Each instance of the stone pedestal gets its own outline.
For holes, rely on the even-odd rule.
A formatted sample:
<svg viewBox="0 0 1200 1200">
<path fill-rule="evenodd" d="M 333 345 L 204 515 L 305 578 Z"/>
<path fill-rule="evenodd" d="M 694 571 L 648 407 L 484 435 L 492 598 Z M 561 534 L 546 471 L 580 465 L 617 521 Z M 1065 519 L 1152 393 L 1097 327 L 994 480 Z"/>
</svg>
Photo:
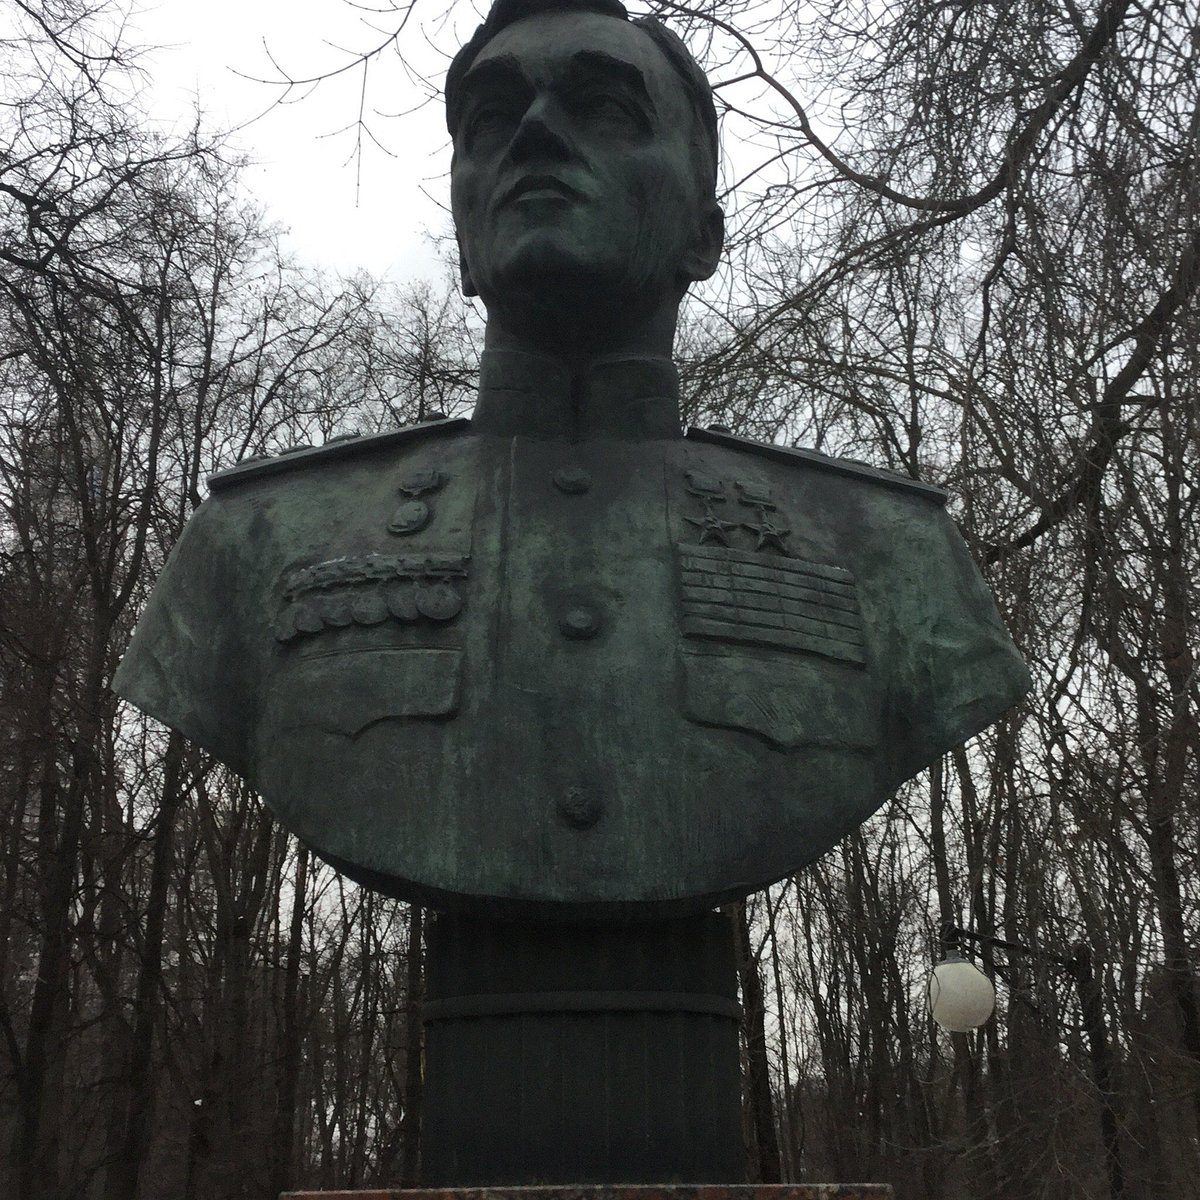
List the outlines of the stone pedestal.
<svg viewBox="0 0 1200 1200">
<path fill-rule="evenodd" d="M 894 1192 L 889 1184 L 796 1184 L 790 1185 L 623 1185 L 407 1189 L 342 1191 L 309 1191 L 284 1193 L 279 1200 L 893 1200 Z"/>
<path fill-rule="evenodd" d="M 746 1180 L 740 1104 L 739 1013 L 732 928 L 726 915 L 716 913 L 670 921 L 614 926 L 541 926 L 494 923 L 440 915 L 431 930 L 425 1010 L 426 1061 L 420 1180 L 429 1189 L 485 1189 L 492 1198 L 508 1187 L 601 1185 L 653 1180 L 687 1184 Z"/>
</svg>

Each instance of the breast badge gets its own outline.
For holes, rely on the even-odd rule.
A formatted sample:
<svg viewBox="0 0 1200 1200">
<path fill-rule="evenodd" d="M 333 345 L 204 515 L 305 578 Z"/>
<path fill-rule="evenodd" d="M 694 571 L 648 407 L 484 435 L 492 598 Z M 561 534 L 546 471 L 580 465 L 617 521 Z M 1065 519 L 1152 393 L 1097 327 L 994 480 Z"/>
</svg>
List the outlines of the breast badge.
<svg viewBox="0 0 1200 1200">
<path fill-rule="evenodd" d="M 792 534 L 765 485 L 739 480 L 733 482 L 738 504 L 751 510 L 754 519 L 724 520 L 714 507 L 729 502 L 723 481 L 690 470 L 685 476 L 686 490 L 704 506 L 701 514 L 683 516 L 695 530 L 695 543 L 678 546 L 682 630 L 685 637 L 755 646 L 821 656 L 860 666 L 865 665 L 865 634 L 853 575 L 843 567 L 795 558 L 785 541 Z"/>
<path fill-rule="evenodd" d="M 429 524 L 432 514 L 429 504 L 420 497 L 440 490 L 446 480 L 440 471 L 433 469 L 410 477 L 398 486 L 398 491 L 405 498 L 393 514 L 388 527 L 390 532 L 397 535 L 407 535 L 421 531 Z"/>
<path fill-rule="evenodd" d="M 402 556 L 370 555 L 361 557 L 334 559 L 287 572 L 280 583 L 280 605 L 275 631 L 277 641 L 287 644 L 301 637 L 351 625 L 372 626 L 391 620 L 409 624 L 423 619 L 442 624 L 457 616 L 464 606 L 460 586 L 467 575 L 467 557 L 460 555 Z"/>
<path fill-rule="evenodd" d="M 724 520 L 715 510 L 714 505 L 725 504 L 727 500 L 724 484 L 720 479 L 697 470 L 687 470 L 685 474 L 686 488 L 689 494 L 699 499 L 703 506 L 702 516 L 685 516 L 685 520 L 695 527 L 700 544 L 710 543 L 721 546 L 729 546 L 730 532 L 739 528 L 739 522 Z"/>
</svg>

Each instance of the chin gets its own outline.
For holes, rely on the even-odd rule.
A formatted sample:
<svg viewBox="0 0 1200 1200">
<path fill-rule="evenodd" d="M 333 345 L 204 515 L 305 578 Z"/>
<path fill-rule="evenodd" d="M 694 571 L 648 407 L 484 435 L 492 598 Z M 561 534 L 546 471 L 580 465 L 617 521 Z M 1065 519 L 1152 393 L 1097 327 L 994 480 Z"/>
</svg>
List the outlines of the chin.
<svg viewBox="0 0 1200 1200">
<path fill-rule="evenodd" d="M 578 301 L 590 306 L 606 303 L 638 306 L 648 298 L 661 296 L 675 289 L 678 272 L 667 269 L 664 264 L 654 263 L 649 271 L 633 247 L 589 247 L 564 237 L 539 235 L 510 245 L 504 255 L 495 258 L 485 273 L 472 273 L 483 298 L 494 297 L 503 306 L 515 296 L 533 293 L 546 298 L 558 297 L 563 301 Z"/>
<path fill-rule="evenodd" d="M 509 244 L 504 255 L 496 262 L 493 277 L 498 291 L 535 285 L 545 286 L 552 283 L 559 288 L 574 286 L 583 289 L 611 285 L 624 272 L 619 269 L 619 257 L 608 247 L 601 252 L 583 244 L 580 239 L 556 230 L 516 239 Z"/>
</svg>

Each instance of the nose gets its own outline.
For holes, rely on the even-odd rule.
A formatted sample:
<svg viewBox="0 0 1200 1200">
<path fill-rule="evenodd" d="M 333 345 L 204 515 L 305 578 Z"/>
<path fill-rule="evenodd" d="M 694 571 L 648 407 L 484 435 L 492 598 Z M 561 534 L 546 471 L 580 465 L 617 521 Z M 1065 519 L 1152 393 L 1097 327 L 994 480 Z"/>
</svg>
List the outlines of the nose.
<svg viewBox="0 0 1200 1200">
<path fill-rule="evenodd" d="M 510 143 L 509 154 L 514 162 L 523 163 L 539 159 L 563 160 L 569 158 L 572 152 L 568 135 L 562 127 L 562 116 L 551 98 L 543 96 L 535 99 L 524 115 Z"/>
</svg>

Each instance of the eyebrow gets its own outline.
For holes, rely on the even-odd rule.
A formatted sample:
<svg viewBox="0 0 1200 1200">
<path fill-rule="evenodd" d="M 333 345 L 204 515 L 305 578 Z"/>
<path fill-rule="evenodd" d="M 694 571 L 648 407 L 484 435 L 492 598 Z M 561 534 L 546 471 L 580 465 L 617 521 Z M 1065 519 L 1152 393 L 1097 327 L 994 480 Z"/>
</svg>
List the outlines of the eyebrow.
<svg viewBox="0 0 1200 1200">
<path fill-rule="evenodd" d="M 528 90 L 532 88 L 531 82 L 515 57 L 506 55 L 488 59 L 473 66 L 464 77 L 461 85 L 463 100 L 460 104 L 468 98 L 469 94 L 482 86 L 486 87 L 490 84 L 513 86 Z"/>
<path fill-rule="evenodd" d="M 643 74 L 637 67 L 626 61 L 614 57 L 600 51 L 582 50 L 573 55 L 571 61 L 572 67 L 610 82 L 614 80 L 622 84 L 639 98 L 652 113 L 657 111 L 647 88 Z"/>
<path fill-rule="evenodd" d="M 657 111 L 649 92 L 642 72 L 634 65 L 600 51 L 580 50 L 570 58 L 571 69 L 609 83 L 616 82 L 635 94 L 652 114 Z M 477 89 L 492 86 L 507 86 L 529 91 L 534 85 L 515 56 L 501 55 L 473 65 L 463 79 L 460 109 Z"/>
</svg>

